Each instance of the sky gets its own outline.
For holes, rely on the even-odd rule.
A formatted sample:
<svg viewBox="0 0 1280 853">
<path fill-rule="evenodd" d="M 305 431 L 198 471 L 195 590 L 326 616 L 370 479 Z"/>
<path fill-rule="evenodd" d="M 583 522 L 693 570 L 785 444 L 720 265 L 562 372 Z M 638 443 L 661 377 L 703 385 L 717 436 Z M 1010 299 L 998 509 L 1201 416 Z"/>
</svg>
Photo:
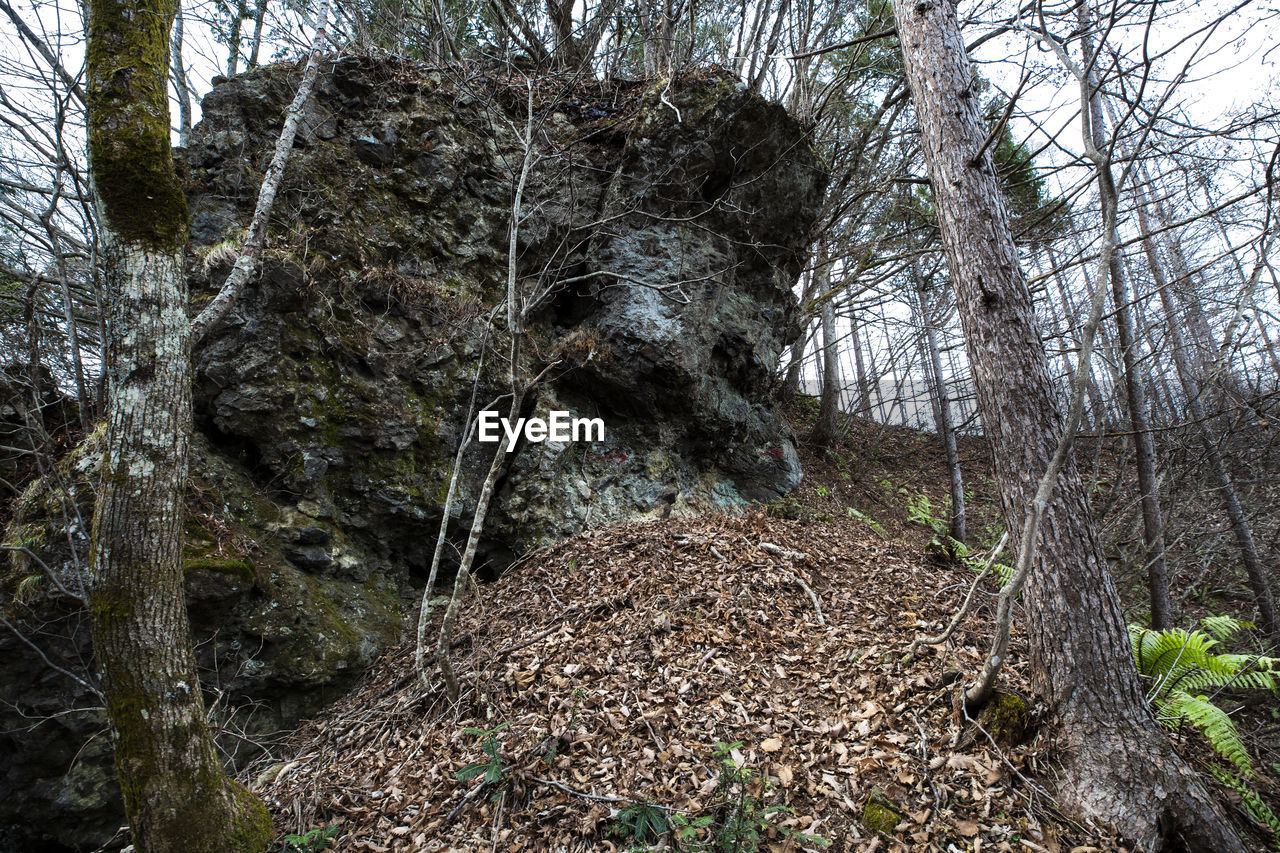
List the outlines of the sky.
<svg viewBox="0 0 1280 853">
<path fill-rule="evenodd" d="M 1196 58 L 1193 74 L 1180 84 L 1169 105 L 1178 104 L 1197 126 L 1224 127 L 1234 113 L 1252 108 L 1268 98 L 1274 108 L 1280 83 L 1280 46 L 1272 34 L 1280 24 L 1280 8 L 1257 0 L 1160 0 L 1148 28 L 1149 7 L 1116 1 L 1111 8 L 1125 11 L 1130 17 L 1111 31 L 1108 40 L 1126 64 L 1140 60 L 1144 50 L 1154 58 L 1146 99 L 1158 98 L 1192 55 Z M 1033 151 L 1053 139 L 1037 158 L 1038 165 L 1050 170 L 1051 193 L 1064 194 L 1085 177 L 1078 164 L 1082 148 L 1078 118 L 1079 88 L 1052 52 L 1024 30 L 989 40 L 972 56 L 982 75 L 1006 93 L 1016 89 L 1024 66 L 1040 75 L 1022 94 L 1013 122 L 1014 135 L 1027 138 Z M 69 69 L 78 70 L 83 58 L 78 7 L 70 0 L 17 0 L 14 6 L 27 22 L 41 31 Z M 211 77 L 223 72 L 226 49 L 209 38 L 209 27 L 198 21 L 203 9 L 192 6 L 183 53 L 194 93 L 194 121 L 200 120 L 198 98 L 209 90 Z M 17 99 L 41 97 L 41 91 L 26 92 L 18 68 L 45 73 L 42 60 L 32 58 L 7 20 L 0 18 L 0 84 Z M 1215 178 L 1227 193 L 1229 184 L 1240 184 L 1252 179 L 1246 172 L 1275 139 L 1234 138 L 1204 146 L 1229 160 Z M 962 4 L 961 15 L 974 20 L 965 31 L 971 41 L 1008 17 L 1010 0 L 980 0 Z M 269 27 L 271 43 L 292 42 L 299 51 L 311 35 L 293 15 L 283 22 L 273 15 Z M 1241 243 L 1250 238 L 1248 223 L 1233 230 L 1232 240 Z M 1126 217 L 1121 230 L 1132 234 L 1133 222 Z M 1050 31 L 1065 32 L 1068 24 L 1050 24 Z M 852 376 L 852 363 L 843 366 L 844 375 Z M 1280 317 L 1280 303 L 1267 308 Z M 965 370 L 961 356 L 952 369 Z M 1078 58 L 1077 45 L 1069 45 L 1070 54 Z"/>
</svg>

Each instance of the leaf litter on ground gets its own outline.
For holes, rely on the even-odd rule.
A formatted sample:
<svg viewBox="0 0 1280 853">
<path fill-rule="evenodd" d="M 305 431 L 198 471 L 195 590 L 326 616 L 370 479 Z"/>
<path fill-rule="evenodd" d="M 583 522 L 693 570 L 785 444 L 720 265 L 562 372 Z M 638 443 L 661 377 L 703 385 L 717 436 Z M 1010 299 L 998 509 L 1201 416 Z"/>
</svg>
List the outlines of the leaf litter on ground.
<svg viewBox="0 0 1280 853">
<path fill-rule="evenodd" d="M 828 851 L 1068 851 L 1121 849 L 1106 836 L 1063 819 L 1033 779 L 1048 768 L 1051 745 L 1043 734 L 1020 746 L 998 747 L 961 716 L 954 701 L 965 679 L 980 668 L 993 599 L 990 591 L 947 643 L 906 655 L 912 640 L 945 626 L 974 576 L 970 570 L 936 561 L 857 524 L 807 524 L 755 515 L 661 520 L 594 529 L 525 556 L 496 582 L 473 589 L 455 633 L 452 655 L 465 687 L 458 703 L 449 705 L 438 677 L 424 690 L 414 670 L 412 644 L 391 649 L 379 659 L 353 691 L 302 727 L 246 776 L 272 808 L 281 833 L 337 826 L 336 849 L 347 851 L 559 851 L 631 849 L 612 832 L 629 804 L 647 804 L 692 820 L 713 815 L 721 762 L 716 745 L 755 777 L 751 790 L 762 806 L 781 806 L 759 848 L 768 851 L 823 849 L 810 836 L 828 840 Z M 871 799 L 889 802 L 902 820 L 882 834 L 863 825 L 864 810 Z M 1004 689 L 1031 696 L 1016 639 Z M 668 837 L 649 849 L 680 849 Z M 493 773 L 474 769 L 494 760 Z"/>
</svg>

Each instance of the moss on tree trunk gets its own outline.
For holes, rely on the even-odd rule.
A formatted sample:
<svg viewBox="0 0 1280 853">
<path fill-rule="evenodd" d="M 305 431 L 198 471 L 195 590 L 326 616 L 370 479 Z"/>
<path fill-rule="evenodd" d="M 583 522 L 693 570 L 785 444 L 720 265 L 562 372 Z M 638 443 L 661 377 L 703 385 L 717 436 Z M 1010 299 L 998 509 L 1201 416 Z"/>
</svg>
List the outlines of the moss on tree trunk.
<svg viewBox="0 0 1280 853">
<path fill-rule="evenodd" d="M 173 3 L 162 0 L 91 0 L 88 57 L 88 117 L 90 158 L 98 198 L 111 319 L 106 358 L 109 391 L 104 458 L 94 516 L 89 604 L 97 672 L 106 701 L 118 775 L 135 844 L 140 853 L 260 853 L 271 840 L 271 820 L 263 804 L 227 777 L 208 730 L 191 641 L 183 591 L 182 500 L 191 427 L 190 338 L 183 256 L 189 216 L 170 156 L 166 86 Z"/>
</svg>

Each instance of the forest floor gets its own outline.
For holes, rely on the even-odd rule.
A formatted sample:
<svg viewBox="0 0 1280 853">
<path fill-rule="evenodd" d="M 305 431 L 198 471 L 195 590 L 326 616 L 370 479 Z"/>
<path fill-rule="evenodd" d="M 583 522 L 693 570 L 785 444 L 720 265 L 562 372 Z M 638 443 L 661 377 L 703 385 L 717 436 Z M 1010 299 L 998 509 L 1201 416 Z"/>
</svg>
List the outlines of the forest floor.
<svg viewBox="0 0 1280 853">
<path fill-rule="evenodd" d="M 592 530 L 528 555 L 496 582 L 475 590 L 458 621 L 452 655 L 464 689 L 457 703 L 448 703 L 438 678 L 425 690 L 416 678 L 412 643 L 388 651 L 350 694 L 299 729 L 246 775 L 273 809 L 279 831 L 299 835 L 330 830 L 339 851 L 617 850 L 1048 851 L 1070 853 L 1125 849 L 1106 834 L 1063 818 L 1036 779 L 1052 773 L 1053 733 L 1029 690 L 1022 639 L 1016 635 L 1003 689 L 1027 700 L 1025 721 L 1012 701 L 1003 713 L 968 721 L 955 703 L 961 680 L 981 668 L 997 582 L 983 581 L 974 610 L 948 641 L 909 653 L 912 641 L 945 628 L 977 573 L 929 544 L 947 505 L 945 467 L 936 438 L 910 430 L 859 422 L 842 447 L 822 457 L 801 453 L 807 477 L 796 493 L 750 516 L 662 520 Z M 989 481 L 985 441 L 965 441 L 961 449 L 971 481 L 970 527 L 975 559 L 999 536 L 999 508 Z M 1205 749 L 1189 737 L 1181 746 L 1195 757 Z M 802 433 L 807 409 L 793 413 Z"/>
</svg>

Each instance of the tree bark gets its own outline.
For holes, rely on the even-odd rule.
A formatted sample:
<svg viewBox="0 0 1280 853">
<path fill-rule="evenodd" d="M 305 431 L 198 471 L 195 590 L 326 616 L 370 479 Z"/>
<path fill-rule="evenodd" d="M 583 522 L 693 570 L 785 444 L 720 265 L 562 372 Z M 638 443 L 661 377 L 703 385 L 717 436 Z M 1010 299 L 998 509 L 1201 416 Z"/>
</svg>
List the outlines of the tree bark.
<svg viewBox="0 0 1280 853">
<path fill-rule="evenodd" d="M 823 369 L 819 411 L 816 423 L 810 434 L 810 440 L 817 449 L 824 450 L 830 448 L 834 442 L 837 434 L 842 389 L 839 376 L 838 345 L 833 297 L 827 294 L 830 281 L 830 269 L 827 261 L 820 250 L 818 269 L 815 273 L 817 294 L 826 295 L 820 309 L 820 315 L 823 345 Z"/>
<path fill-rule="evenodd" d="M 1063 806 L 1083 817 L 1115 824 L 1126 837 L 1146 850 L 1177 831 L 1192 850 L 1244 852 L 1245 848 L 1193 770 L 1176 753 L 1152 715 L 1139 686 L 1126 626 L 1090 516 L 1083 485 L 1068 453 L 1053 495 L 1033 508 L 1041 515 L 1036 556 L 1025 592 L 1034 680 L 1052 711 L 1060 737 L 1058 793 Z M 954 6 L 949 2 L 894 0 L 893 9 L 921 132 L 933 195 L 976 385 L 980 413 L 992 450 L 1008 530 L 1022 530 L 1038 483 L 1058 450 L 1063 429 L 1025 277 L 1021 271 L 990 154 L 970 165 L 986 139 Z"/>
<path fill-rule="evenodd" d="M 173 0 L 91 0 L 87 53 L 89 154 L 97 191 L 111 319 L 105 358 L 110 389 L 106 417 L 106 443 L 94 516 L 88 595 L 96 667 L 105 699 L 124 805 L 139 853 L 259 853 L 271 839 L 271 820 L 264 806 L 224 772 L 206 722 L 185 607 L 181 553 L 182 511 L 191 421 L 187 300 L 183 263 L 188 213 L 170 155 L 167 86 L 170 30 L 176 9 Z"/>
<path fill-rule="evenodd" d="M 938 413 L 937 432 L 942 443 L 948 468 L 951 503 L 950 537 L 962 544 L 966 541 L 966 517 L 963 481 L 955 432 L 950 413 L 951 408 L 933 321 L 925 295 L 921 293 L 919 298 L 920 312 L 929 359 L 929 366 L 933 375 L 936 392 Z"/>
</svg>

